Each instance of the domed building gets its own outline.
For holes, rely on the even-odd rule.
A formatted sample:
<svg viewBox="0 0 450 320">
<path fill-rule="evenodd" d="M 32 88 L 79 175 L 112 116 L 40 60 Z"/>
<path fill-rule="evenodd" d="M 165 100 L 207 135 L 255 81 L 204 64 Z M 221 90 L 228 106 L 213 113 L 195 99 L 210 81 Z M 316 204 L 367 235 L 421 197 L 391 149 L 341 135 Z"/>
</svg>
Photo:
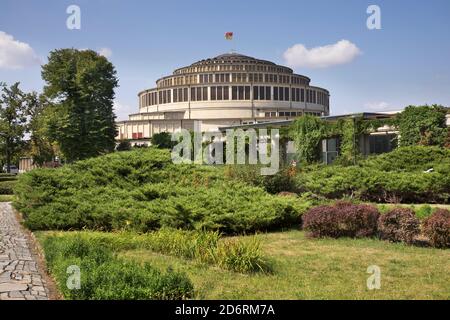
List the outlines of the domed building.
<svg viewBox="0 0 450 320">
<path fill-rule="evenodd" d="M 302 75 L 294 74 L 292 69 L 267 61 L 235 53 L 230 53 L 197 62 L 175 70 L 172 75 L 166 76 L 156 81 L 156 87 L 139 92 L 139 112 L 129 116 L 129 120 L 118 122 L 118 140 L 128 139 L 134 144 L 148 143 L 152 135 L 162 132 L 172 132 L 182 129 L 205 131 L 217 131 L 220 127 L 224 127 L 292 119 L 303 114 L 322 116 L 329 115 L 329 90 L 310 85 L 310 79 Z"/>
</svg>

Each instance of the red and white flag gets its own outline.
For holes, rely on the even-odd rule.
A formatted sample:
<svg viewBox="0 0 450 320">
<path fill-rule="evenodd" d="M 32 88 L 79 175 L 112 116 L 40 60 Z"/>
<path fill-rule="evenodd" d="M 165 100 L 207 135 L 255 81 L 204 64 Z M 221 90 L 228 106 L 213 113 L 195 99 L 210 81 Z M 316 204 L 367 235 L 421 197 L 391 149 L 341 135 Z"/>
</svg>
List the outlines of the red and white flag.
<svg viewBox="0 0 450 320">
<path fill-rule="evenodd" d="M 225 39 L 228 40 L 232 40 L 233 38 L 233 32 L 226 32 L 225 35 Z"/>
</svg>

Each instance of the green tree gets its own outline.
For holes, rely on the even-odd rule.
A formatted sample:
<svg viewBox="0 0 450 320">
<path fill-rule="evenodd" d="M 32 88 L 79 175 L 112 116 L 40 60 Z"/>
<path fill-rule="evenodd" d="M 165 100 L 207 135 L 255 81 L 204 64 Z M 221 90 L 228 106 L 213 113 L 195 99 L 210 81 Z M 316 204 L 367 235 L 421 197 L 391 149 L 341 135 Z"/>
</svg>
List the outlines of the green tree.
<svg viewBox="0 0 450 320">
<path fill-rule="evenodd" d="M 127 140 L 121 140 L 116 147 L 116 151 L 130 151 L 132 147 L 130 142 Z"/>
<path fill-rule="evenodd" d="M 12 158 L 18 154 L 24 145 L 24 137 L 27 127 L 27 105 L 24 93 L 20 90 L 18 82 L 8 88 L 5 83 L 0 83 L 0 142 L 5 155 L 5 163 L 7 166 L 7 171 L 9 174 Z"/>
<path fill-rule="evenodd" d="M 295 120 L 295 121 L 290 128 L 290 134 L 294 139 L 299 160 L 303 162 L 310 163 L 317 161 L 319 158 L 319 148 L 321 140 L 327 135 L 327 125 L 323 120 L 315 116 L 305 115 Z"/>
<path fill-rule="evenodd" d="M 439 105 L 434 105 L 430 106 L 426 105 L 424 106 L 408 106 L 402 113 L 398 114 L 396 120 L 400 135 L 400 146 L 424 145 L 429 146 L 433 145 L 438 146 L 443 146 L 445 143 L 447 138 L 448 132 L 446 125 L 446 114 L 449 110 Z"/>
<path fill-rule="evenodd" d="M 48 129 L 46 125 L 46 121 L 47 113 L 52 110 L 50 104 L 43 95 L 39 96 L 34 92 L 27 95 L 26 98 L 28 105 L 28 113 L 29 119 L 28 130 L 31 134 L 29 144 L 29 155 L 33 158 L 33 162 L 41 166 L 46 162 L 53 160 L 56 154 L 55 151 L 55 146 L 48 137 Z"/>
<path fill-rule="evenodd" d="M 172 141 L 171 138 L 171 134 L 167 132 L 162 132 L 160 133 L 154 134 L 151 139 L 152 145 L 153 145 L 161 149 L 169 149 L 173 148 L 176 144 L 176 142 Z"/>
<path fill-rule="evenodd" d="M 115 124 L 115 116 L 113 109 L 114 90 L 118 85 L 115 68 L 106 58 L 91 50 L 62 49 L 51 51 L 48 63 L 42 67 L 42 77 L 46 84 L 44 88 L 44 94 L 51 101 L 51 106 L 47 112 L 47 119 L 46 124 L 48 128 L 49 137 L 58 143 L 62 153 L 69 162 L 103 154 L 114 150 L 117 131 Z"/>
</svg>

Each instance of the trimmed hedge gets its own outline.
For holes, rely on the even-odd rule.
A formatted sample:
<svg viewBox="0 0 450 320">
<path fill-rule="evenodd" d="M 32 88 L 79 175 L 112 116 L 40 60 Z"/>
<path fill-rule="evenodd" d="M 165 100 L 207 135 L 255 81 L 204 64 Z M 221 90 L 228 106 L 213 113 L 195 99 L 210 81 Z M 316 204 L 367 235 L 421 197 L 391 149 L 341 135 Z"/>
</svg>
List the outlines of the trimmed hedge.
<svg viewBox="0 0 450 320">
<path fill-rule="evenodd" d="M 344 202 L 338 202 L 332 205 L 325 205 L 316 207 L 309 210 L 302 217 L 304 229 L 308 231 L 310 236 L 315 237 L 330 237 L 334 238 L 343 237 L 368 237 L 376 235 L 377 229 L 377 224 L 379 213 L 376 207 L 368 205 L 360 205 Z"/>
<path fill-rule="evenodd" d="M 419 235 L 420 231 L 420 221 L 415 215 L 414 210 L 407 208 L 395 208 L 380 216 L 378 223 L 378 228 L 381 239 L 388 240 L 394 242 L 404 242 L 409 244 L 413 243 L 415 237 Z"/>
<path fill-rule="evenodd" d="M 424 221 L 423 230 L 424 234 L 428 237 L 432 246 L 439 248 L 450 248 L 450 211 L 445 209 L 437 209 L 433 214 Z"/>
</svg>

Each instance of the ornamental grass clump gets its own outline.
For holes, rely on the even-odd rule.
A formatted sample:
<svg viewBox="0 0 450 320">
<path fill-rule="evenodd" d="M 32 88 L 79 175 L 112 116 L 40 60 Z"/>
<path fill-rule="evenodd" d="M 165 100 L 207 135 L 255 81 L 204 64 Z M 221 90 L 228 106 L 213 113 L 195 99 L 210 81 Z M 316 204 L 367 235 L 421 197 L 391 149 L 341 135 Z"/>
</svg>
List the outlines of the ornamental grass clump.
<svg viewBox="0 0 450 320">
<path fill-rule="evenodd" d="M 220 242 L 215 253 L 215 259 L 217 264 L 222 268 L 238 272 L 246 273 L 259 272 L 265 272 L 269 273 L 272 272 L 272 268 L 268 260 L 264 258 L 261 247 L 260 241 L 256 237 L 252 237 L 249 239 L 244 240 L 238 239 L 225 239 Z"/>
</svg>

